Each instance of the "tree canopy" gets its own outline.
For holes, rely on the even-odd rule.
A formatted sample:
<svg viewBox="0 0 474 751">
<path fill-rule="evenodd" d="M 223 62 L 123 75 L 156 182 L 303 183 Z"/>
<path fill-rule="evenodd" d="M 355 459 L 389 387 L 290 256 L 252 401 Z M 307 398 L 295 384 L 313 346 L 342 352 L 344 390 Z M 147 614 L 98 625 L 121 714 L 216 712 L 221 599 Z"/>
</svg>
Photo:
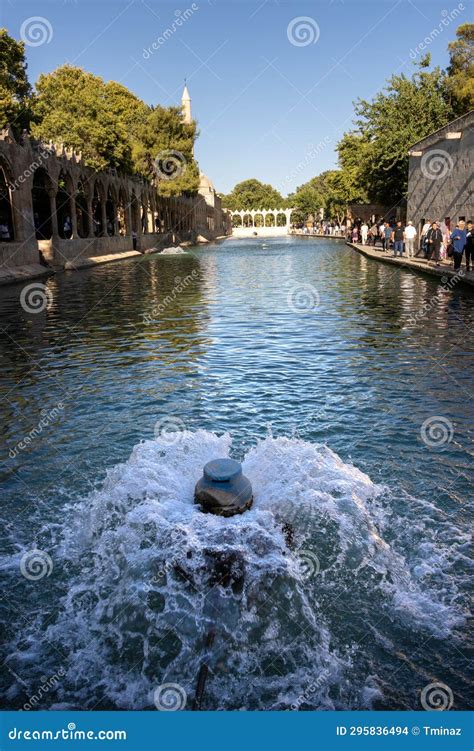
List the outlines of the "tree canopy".
<svg viewBox="0 0 474 751">
<path fill-rule="evenodd" d="M 187 124 L 183 122 L 181 107 L 149 106 L 124 86 L 114 81 L 106 82 L 100 77 L 73 65 L 66 64 L 47 74 L 40 74 L 34 92 L 28 80 L 24 43 L 16 41 L 4 29 L 0 29 L 0 108 L 1 128 L 10 123 L 18 136 L 23 128 L 28 128 L 37 140 L 58 142 L 81 152 L 85 164 L 99 171 L 111 168 L 123 172 L 140 174 L 156 184 L 159 193 L 167 196 L 197 192 L 199 185 L 199 170 L 193 156 L 194 144 L 197 134 L 196 123 Z"/>
<path fill-rule="evenodd" d="M 454 113 L 459 116 L 474 108 L 474 24 L 465 23 L 459 27 L 456 32 L 457 39 L 448 45 L 450 56 L 450 63 L 447 70 L 447 87 L 451 97 L 451 101 Z"/>
<path fill-rule="evenodd" d="M 408 150 L 413 143 L 446 124 L 454 116 L 446 96 L 444 74 L 438 67 L 429 72 L 429 55 L 418 64 L 419 68 L 410 79 L 403 74 L 392 76 L 383 90 L 370 101 L 360 99 L 355 103 L 356 129 L 337 145 L 342 170 L 351 164 L 357 178 L 352 187 L 358 190 L 364 188 L 370 200 L 393 205 L 397 203 L 406 196 L 408 171 Z"/>
<path fill-rule="evenodd" d="M 9 36 L 6 29 L 2 28 L 0 32 L 0 126 L 4 127 L 9 123 L 17 133 L 29 126 L 30 118 L 30 103 L 32 91 L 27 75 L 27 66 L 24 53 L 25 49 L 24 42 L 19 42 Z"/>
<path fill-rule="evenodd" d="M 123 86 L 115 82 L 108 82 L 78 67 L 65 65 L 52 72 L 39 77 L 32 109 L 35 122 L 31 131 L 38 139 L 59 141 L 82 151 L 84 162 L 96 170 L 112 168 L 127 172 L 136 172 L 156 182 L 159 192 L 164 195 L 174 195 L 198 190 L 199 171 L 193 157 L 193 147 L 196 136 L 196 125 L 183 123 L 181 107 L 150 107 Z"/>
<path fill-rule="evenodd" d="M 287 208 L 287 202 L 278 191 L 269 184 L 265 184 L 254 178 L 237 183 L 231 193 L 222 196 L 223 207 L 236 211 L 243 209 L 264 209 Z"/>
</svg>

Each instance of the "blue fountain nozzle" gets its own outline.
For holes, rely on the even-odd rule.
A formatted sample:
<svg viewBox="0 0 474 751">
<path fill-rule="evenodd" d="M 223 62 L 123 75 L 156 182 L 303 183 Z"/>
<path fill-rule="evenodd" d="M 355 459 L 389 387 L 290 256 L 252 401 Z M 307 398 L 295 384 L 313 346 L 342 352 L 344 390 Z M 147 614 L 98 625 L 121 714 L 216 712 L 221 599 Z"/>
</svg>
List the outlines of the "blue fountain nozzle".
<svg viewBox="0 0 474 751">
<path fill-rule="evenodd" d="M 195 489 L 195 502 L 199 504 L 204 512 L 227 517 L 242 513 L 251 507 L 253 500 L 253 495 L 250 481 L 243 475 L 241 464 L 233 459 L 221 458 L 210 461 L 206 464 L 203 471 L 203 476 L 197 483 Z"/>
</svg>

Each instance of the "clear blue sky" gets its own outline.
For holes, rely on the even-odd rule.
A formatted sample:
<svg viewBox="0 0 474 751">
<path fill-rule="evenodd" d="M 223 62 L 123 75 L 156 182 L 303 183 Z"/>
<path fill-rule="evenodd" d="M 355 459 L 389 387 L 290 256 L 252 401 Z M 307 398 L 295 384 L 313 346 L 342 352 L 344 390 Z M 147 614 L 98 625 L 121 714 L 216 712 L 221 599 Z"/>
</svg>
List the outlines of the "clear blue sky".
<svg viewBox="0 0 474 751">
<path fill-rule="evenodd" d="M 470 0 L 397 0 L 198 0 L 94 0 L 3 0 L 2 23 L 18 39 L 22 23 L 33 16 L 43 16 L 51 26 L 53 36 L 46 30 L 49 41 L 26 48 L 30 79 L 34 83 L 41 72 L 50 71 L 69 60 L 107 79 L 119 80 L 148 103 L 175 104 L 180 101 L 184 77 L 188 79 L 193 108 L 201 133 L 195 152 L 202 170 L 210 176 L 219 191 L 228 192 L 236 182 L 252 177 L 271 183 L 285 194 L 314 175 L 336 165 L 335 143 L 351 123 L 353 99 L 373 97 L 393 71 L 413 71 L 411 53 L 455 8 L 459 13 L 428 46 L 434 64 L 446 65 L 448 58 L 446 50 L 458 24 L 470 21 Z M 187 20 L 150 54 L 144 53 L 186 9 L 192 9 Z M 306 37 L 296 21 L 293 37 L 287 26 L 298 17 L 305 17 L 311 38 Z M 289 35 L 301 45 L 290 43 Z"/>
</svg>

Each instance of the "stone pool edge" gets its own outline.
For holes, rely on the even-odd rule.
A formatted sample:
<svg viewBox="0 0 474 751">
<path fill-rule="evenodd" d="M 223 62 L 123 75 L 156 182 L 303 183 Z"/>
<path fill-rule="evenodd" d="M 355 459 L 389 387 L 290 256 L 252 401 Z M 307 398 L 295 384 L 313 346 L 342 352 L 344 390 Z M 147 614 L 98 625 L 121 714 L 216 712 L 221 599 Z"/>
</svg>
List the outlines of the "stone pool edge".
<svg viewBox="0 0 474 751">
<path fill-rule="evenodd" d="M 440 278 L 447 277 L 446 281 L 458 276 L 458 272 L 455 272 L 453 268 L 444 263 L 439 267 L 429 266 L 427 261 L 419 259 L 412 259 L 395 257 L 386 254 L 382 251 L 376 250 L 370 247 L 361 245 L 346 241 L 346 244 L 354 249 L 361 254 L 369 258 L 382 262 L 414 270 Z M 462 268 L 463 276 L 458 278 L 457 282 L 474 287 L 474 272 L 467 272 Z"/>
</svg>

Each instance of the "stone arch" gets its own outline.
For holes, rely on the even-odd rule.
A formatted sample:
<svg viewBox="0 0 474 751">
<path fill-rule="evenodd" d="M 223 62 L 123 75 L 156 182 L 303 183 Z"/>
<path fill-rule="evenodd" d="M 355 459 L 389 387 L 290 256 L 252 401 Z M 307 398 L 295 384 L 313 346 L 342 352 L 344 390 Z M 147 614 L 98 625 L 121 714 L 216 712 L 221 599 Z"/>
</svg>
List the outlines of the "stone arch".
<svg viewBox="0 0 474 751">
<path fill-rule="evenodd" d="M 9 242 L 15 240 L 16 236 L 14 223 L 12 195 L 11 186 L 13 182 L 11 178 L 12 173 L 6 160 L 0 158 L 0 242 Z"/>
<path fill-rule="evenodd" d="M 269 211 L 266 213 L 265 220 L 265 226 L 268 227 L 275 227 L 276 225 L 276 219 L 275 215 L 273 211 Z"/>
<path fill-rule="evenodd" d="M 46 240 L 51 238 L 53 234 L 53 216 L 51 199 L 54 193 L 54 188 L 52 180 L 44 167 L 40 166 L 35 171 L 33 177 L 32 192 L 32 196 L 35 236 L 39 240 Z"/>
<path fill-rule="evenodd" d="M 243 225 L 243 215 L 239 212 L 233 212 L 231 216 L 232 216 L 232 226 L 235 228 L 242 227 Z"/>
<path fill-rule="evenodd" d="M 256 211 L 254 217 L 254 226 L 257 227 L 263 227 L 264 225 L 264 217 L 262 212 L 260 211 Z"/>
<path fill-rule="evenodd" d="M 72 218 L 73 212 L 72 203 L 74 199 L 74 185 L 70 174 L 62 168 L 59 173 L 57 181 L 56 202 L 56 209 L 59 237 L 66 239 L 71 239 L 73 232 Z"/>
<path fill-rule="evenodd" d="M 282 211 L 279 211 L 276 215 L 276 226 L 281 227 L 283 227 L 287 225 L 287 218 L 286 214 Z"/>
<path fill-rule="evenodd" d="M 250 212 L 245 212 L 243 215 L 243 226 L 246 227 L 252 227 L 253 225 L 253 218 Z"/>
</svg>

